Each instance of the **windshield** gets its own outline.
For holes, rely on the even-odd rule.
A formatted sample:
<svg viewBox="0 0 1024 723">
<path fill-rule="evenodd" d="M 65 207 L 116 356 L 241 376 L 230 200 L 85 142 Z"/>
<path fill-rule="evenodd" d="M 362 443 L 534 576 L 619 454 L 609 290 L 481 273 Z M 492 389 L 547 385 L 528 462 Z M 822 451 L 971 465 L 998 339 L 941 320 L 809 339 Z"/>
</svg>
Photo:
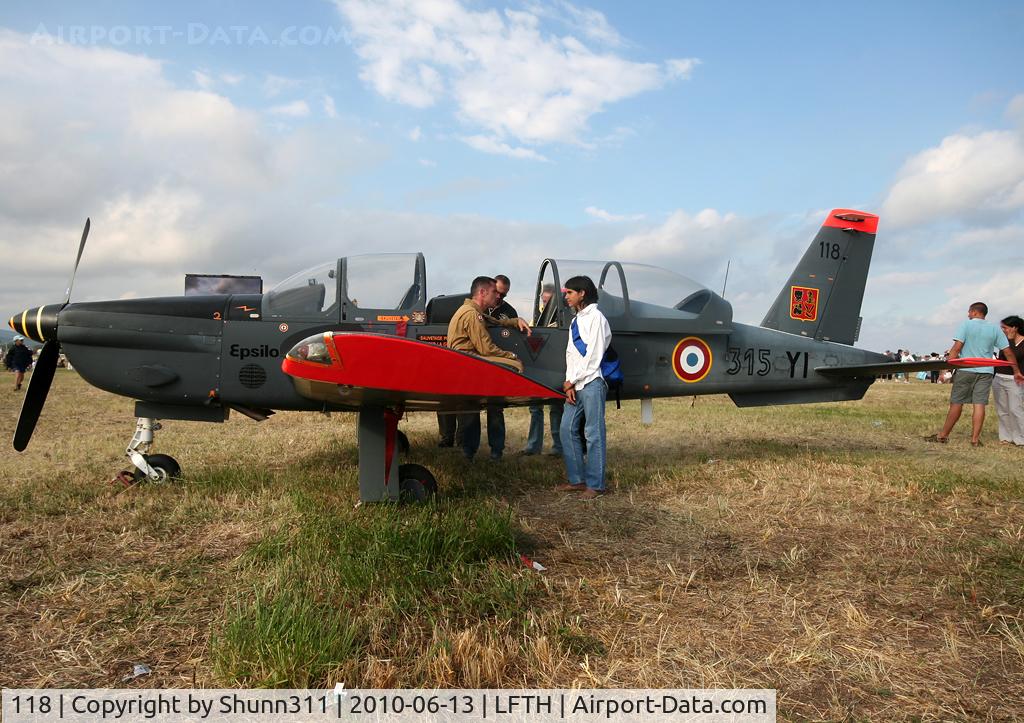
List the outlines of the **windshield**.
<svg viewBox="0 0 1024 723">
<path fill-rule="evenodd" d="M 412 253 L 389 253 L 381 254 L 352 256 L 345 258 L 346 290 L 347 299 L 355 306 L 364 309 L 405 309 L 414 307 L 421 293 L 417 281 L 416 267 L 418 254 Z"/>
<path fill-rule="evenodd" d="M 284 280 L 264 296 L 263 317 L 310 316 L 321 316 L 337 304 L 337 262 L 327 262 L 298 273 Z"/>
</svg>

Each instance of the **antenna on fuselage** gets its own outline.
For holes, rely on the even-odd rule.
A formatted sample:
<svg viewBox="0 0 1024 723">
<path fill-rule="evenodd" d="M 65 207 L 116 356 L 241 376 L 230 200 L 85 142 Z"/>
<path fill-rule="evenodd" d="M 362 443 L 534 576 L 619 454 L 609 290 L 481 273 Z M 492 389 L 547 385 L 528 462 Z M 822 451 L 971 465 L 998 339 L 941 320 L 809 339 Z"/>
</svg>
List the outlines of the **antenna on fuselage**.
<svg viewBox="0 0 1024 723">
<path fill-rule="evenodd" d="M 725 273 L 725 277 L 723 283 L 723 290 L 721 295 L 724 300 L 725 294 L 729 273 L 731 262 L 731 258 L 727 262 L 727 267 Z"/>
</svg>

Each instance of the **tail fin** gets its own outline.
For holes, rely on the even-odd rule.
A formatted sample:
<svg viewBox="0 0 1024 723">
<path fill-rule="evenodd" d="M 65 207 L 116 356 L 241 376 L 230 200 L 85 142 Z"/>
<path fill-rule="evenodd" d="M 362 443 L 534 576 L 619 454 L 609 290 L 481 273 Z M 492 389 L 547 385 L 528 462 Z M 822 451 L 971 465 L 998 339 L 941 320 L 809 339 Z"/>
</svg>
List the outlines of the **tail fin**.
<svg viewBox="0 0 1024 723">
<path fill-rule="evenodd" d="M 763 327 L 823 340 L 852 345 L 859 335 L 860 311 L 879 217 L 867 213 L 845 209 L 834 209 L 830 213 L 783 289 L 761 323 Z"/>
</svg>

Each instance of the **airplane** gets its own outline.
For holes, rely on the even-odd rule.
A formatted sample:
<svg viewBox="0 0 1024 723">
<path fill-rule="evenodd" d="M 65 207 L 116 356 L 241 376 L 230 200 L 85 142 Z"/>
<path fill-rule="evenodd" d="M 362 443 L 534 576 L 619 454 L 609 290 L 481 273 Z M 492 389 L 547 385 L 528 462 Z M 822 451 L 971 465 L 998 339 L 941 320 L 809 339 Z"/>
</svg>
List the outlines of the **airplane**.
<svg viewBox="0 0 1024 723">
<path fill-rule="evenodd" d="M 421 253 L 351 255 L 296 273 L 265 294 L 206 295 L 71 303 L 71 291 L 90 228 L 87 219 L 64 301 L 28 309 L 8 321 L 16 332 L 44 344 L 23 403 L 14 438 L 15 450 L 25 450 L 43 408 L 61 351 L 90 385 L 135 400 L 136 430 L 125 452 L 135 469 L 125 473 L 125 483 L 178 477 L 182 468 L 172 456 L 151 453 L 159 420 L 225 422 L 232 410 L 260 422 L 278 410 L 357 412 L 360 500 L 426 499 L 438 491 L 435 478 L 422 465 L 398 464 L 399 451 L 409 445 L 396 426 L 407 411 L 466 412 L 495 403 L 514 406 L 563 400 L 564 353 L 572 314 L 558 291 L 570 276 L 586 274 L 598 284 L 600 309 L 609 322 L 624 378 L 615 397 L 641 400 L 642 416 L 649 419 L 653 398 L 725 393 L 740 407 L 857 400 L 881 374 L 950 367 L 946 362 L 894 363 L 882 354 L 853 347 L 860 330 L 860 311 L 878 223 L 877 215 L 849 209 L 833 209 L 758 326 L 733 322 L 731 304 L 710 289 L 665 269 L 633 263 L 543 259 L 536 282 L 532 334 L 496 327 L 490 331 L 498 347 L 515 352 L 525 365 L 524 374 L 445 347 L 448 321 L 467 295 L 427 296 L 425 259 Z"/>
</svg>

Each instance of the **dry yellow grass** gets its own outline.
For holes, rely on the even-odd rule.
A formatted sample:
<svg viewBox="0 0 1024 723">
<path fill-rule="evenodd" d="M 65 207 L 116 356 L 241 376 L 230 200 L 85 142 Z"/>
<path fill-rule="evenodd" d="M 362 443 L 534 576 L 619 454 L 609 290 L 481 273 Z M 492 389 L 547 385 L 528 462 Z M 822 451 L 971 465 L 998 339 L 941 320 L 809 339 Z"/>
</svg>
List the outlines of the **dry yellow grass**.
<svg viewBox="0 0 1024 723">
<path fill-rule="evenodd" d="M 434 449 L 436 429 L 430 415 L 416 415 L 402 423 L 413 442 L 412 458 L 435 469 L 442 487 L 480 503 L 508 505 L 521 531 L 520 546 L 549 568 L 542 575 L 502 562 L 497 569 L 531 587 L 529 607 L 517 618 L 367 620 L 358 656 L 340 662 L 332 674 L 354 685 L 701 687 L 776 687 L 781 717 L 800 719 L 1008 719 L 1019 715 L 1024 694 L 1023 450 L 996 446 L 989 420 L 985 448 L 970 449 L 962 427 L 949 445 L 928 445 L 919 438 L 941 423 L 948 388 L 922 384 L 876 384 L 863 402 L 745 410 L 720 397 L 656 401 L 656 425 L 641 428 L 637 403 L 608 411 L 611 495 L 590 504 L 552 490 L 562 473 L 558 460 L 537 457 L 468 467 Z M 290 493 L 293 481 L 311 498 L 359 526 L 374 511 L 356 510 L 354 417 L 281 414 L 260 425 L 241 418 L 220 426 L 167 422 L 155 450 L 176 456 L 186 470 L 184 483 L 123 489 L 106 483 L 125 463 L 120 455 L 132 431 L 131 402 L 95 390 L 61 371 L 29 451 L 0 453 L 0 683 L 6 686 L 115 685 L 137 660 L 155 668 L 143 686 L 231 685 L 210 653 L 231 602 L 244 598 L 262 573 L 248 561 L 255 545 L 302 525 L 311 512 Z M 0 435 L 9 436 L 21 401 L 5 383 L 0 391 Z M 510 447 L 522 446 L 528 421 L 524 409 L 507 411 Z M 362 611 L 384 611 L 382 605 L 363 600 Z"/>
</svg>

